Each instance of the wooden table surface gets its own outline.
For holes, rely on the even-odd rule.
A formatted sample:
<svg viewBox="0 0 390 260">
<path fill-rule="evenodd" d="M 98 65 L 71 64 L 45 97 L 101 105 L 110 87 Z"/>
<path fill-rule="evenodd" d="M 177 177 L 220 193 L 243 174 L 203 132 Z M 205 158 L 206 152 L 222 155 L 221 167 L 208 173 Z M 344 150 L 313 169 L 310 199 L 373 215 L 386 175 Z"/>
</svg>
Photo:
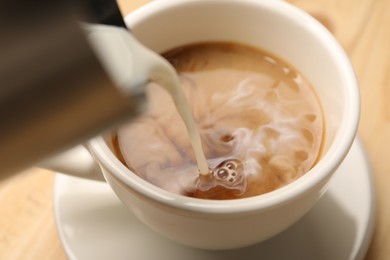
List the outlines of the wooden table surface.
<svg viewBox="0 0 390 260">
<path fill-rule="evenodd" d="M 367 260 L 385 260 L 390 259 L 390 91 L 390 0 L 290 0 L 289 2 L 310 13 L 326 25 L 344 47 L 352 62 L 357 74 L 361 90 L 362 111 L 359 131 L 359 135 L 365 147 L 371 165 L 376 187 L 376 224 L 373 239 L 366 257 Z M 23 259 L 67 259 L 55 226 L 53 208 L 53 192 L 54 174 L 45 170 L 37 169 L 30 169 L 0 183 L 0 259 L 4 260 Z M 117 0 L 124 14 L 125 14 L 149 0 Z"/>
</svg>

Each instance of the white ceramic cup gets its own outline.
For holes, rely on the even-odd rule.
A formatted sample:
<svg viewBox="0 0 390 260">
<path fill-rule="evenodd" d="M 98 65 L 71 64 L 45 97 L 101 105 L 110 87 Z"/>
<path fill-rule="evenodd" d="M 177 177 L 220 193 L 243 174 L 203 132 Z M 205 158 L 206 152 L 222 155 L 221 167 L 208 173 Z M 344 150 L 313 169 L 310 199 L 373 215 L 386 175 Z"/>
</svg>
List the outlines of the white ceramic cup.
<svg viewBox="0 0 390 260">
<path fill-rule="evenodd" d="M 122 202 L 127 205 L 140 220 L 159 233 L 173 240 L 193 247 L 209 249 L 230 249 L 246 246 L 263 241 L 283 231 L 307 213 L 324 193 L 333 174 L 347 154 L 356 134 L 359 116 L 359 100 L 358 85 L 352 68 L 345 53 L 330 33 L 318 22 L 307 14 L 282 1 L 238 0 L 159 0 L 146 5 L 127 16 L 125 20 L 134 35 L 144 44 L 157 52 L 165 51 L 185 44 L 216 41 L 231 41 L 256 46 L 275 54 L 296 67 L 313 85 L 322 103 L 325 116 L 326 134 L 323 156 L 317 164 L 307 173 L 291 184 L 266 194 L 244 199 L 220 201 L 204 200 L 173 194 L 156 187 L 135 175 L 116 158 L 103 137 L 99 137 L 90 141 L 87 146 L 94 159 L 84 150 L 77 148 L 67 153 L 68 161 L 64 160 L 64 155 L 57 160 L 57 166 L 62 162 L 72 162 L 64 167 L 62 171 L 78 173 L 95 172 L 98 163 L 105 179 Z"/>
</svg>

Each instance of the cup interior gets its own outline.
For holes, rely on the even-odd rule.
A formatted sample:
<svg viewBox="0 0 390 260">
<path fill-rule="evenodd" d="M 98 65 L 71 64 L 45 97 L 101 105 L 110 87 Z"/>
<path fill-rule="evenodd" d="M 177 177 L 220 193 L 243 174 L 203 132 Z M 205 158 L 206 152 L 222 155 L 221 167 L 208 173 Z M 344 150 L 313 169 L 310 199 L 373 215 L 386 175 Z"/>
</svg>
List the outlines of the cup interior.
<svg viewBox="0 0 390 260">
<path fill-rule="evenodd" d="M 321 160 L 305 175 L 287 186 L 267 194 L 258 196 L 263 197 L 275 196 L 274 194 L 285 194 L 285 198 L 294 196 L 287 190 L 295 190 L 296 195 L 313 186 L 331 175 L 346 155 L 355 137 L 359 116 L 359 97 L 356 78 L 346 55 L 340 46 L 330 33 L 318 22 L 314 18 L 282 1 L 235 0 L 205 0 L 189 1 L 174 0 L 170 1 L 156 1 L 137 10 L 124 19 L 131 31 L 142 43 L 157 52 L 162 52 L 184 45 L 199 42 L 227 41 L 241 43 L 257 47 L 274 54 L 291 64 L 307 78 L 316 91 L 322 104 L 325 118 L 325 139 Z"/>
</svg>

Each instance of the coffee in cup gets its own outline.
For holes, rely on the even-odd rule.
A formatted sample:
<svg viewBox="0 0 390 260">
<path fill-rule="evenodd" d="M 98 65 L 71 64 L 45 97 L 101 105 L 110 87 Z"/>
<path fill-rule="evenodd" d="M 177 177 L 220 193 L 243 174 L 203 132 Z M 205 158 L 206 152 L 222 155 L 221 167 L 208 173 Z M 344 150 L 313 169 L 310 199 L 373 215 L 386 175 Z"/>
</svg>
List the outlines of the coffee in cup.
<svg viewBox="0 0 390 260">
<path fill-rule="evenodd" d="M 320 156 L 324 130 L 322 110 L 318 97 L 308 81 L 294 67 L 275 55 L 257 48 L 241 44 L 228 42 L 207 42 L 178 47 L 163 54 L 171 63 L 179 73 L 181 86 L 189 102 L 202 139 L 203 149 L 210 171 L 208 175 L 200 174 L 185 125 L 175 106 L 171 95 L 155 82 L 147 85 L 148 103 L 149 108 L 147 113 L 119 129 L 113 139 L 116 154 L 133 172 L 149 182 L 168 191 L 191 197 L 210 199 L 234 199 L 254 196 L 269 192 L 290 183 L 304 174 L 314 165 Z"/>
</svg>

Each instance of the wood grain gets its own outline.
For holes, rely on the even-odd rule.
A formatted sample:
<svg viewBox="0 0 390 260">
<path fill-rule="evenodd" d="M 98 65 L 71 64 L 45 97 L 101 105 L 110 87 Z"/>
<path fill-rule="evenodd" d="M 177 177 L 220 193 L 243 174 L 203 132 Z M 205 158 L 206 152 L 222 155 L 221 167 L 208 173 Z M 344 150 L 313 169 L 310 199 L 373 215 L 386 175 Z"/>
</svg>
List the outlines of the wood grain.
<svg viewBox="0 0 390 260">
<path fill-rule="evenodd" d="M 331 26 L 331 30 L 346 51 L 355 69 L 360 84 L 361 96 L 361 119 L 358 133 L 364 144 L 372 169 L 376 190 L 376 224 L 373 239 L 365 259 L 375 260 L 390 259 L 390 188 L 390 136 L 390 5 L 390 1 L 384 0 L 341 0 L 319 0 L 313 1 L 295 0 L 290 2 L 308 12 L 326 19 Z"/>
<path fill-rule="evenodd" d="M 0 205 L 1 209 L 0 220 L 0 259 L 66 259 L 55 225 L 53 210 L 53 173 L 38 169 L 34 169 L 20 174 L 4 181 L 0 185 Z"/>
<path fill-rule="evenodd" d="M 372 167 L 372 172 L 376 186 L 376 224 L 374 236 L 366 260 L 385 260 L 390 259 L 390 188 L 390 123 L 390 0 L 290 0 L 289 2 L 310 13 L 325 25 L 337 38 L 348 54 L 356 71 L 361 91 L 361 120 L 359 130 L 359 134 L 362 140 Z M 53 192 L 54 174 L 45 170 L 31 169 L 4 181 L 0 183 L 0 259 L 66 259 L 55 225 L 53 207 Z M 127 14 L 149 0 L 118 0 L 123 14 Z"/>
</svg>

